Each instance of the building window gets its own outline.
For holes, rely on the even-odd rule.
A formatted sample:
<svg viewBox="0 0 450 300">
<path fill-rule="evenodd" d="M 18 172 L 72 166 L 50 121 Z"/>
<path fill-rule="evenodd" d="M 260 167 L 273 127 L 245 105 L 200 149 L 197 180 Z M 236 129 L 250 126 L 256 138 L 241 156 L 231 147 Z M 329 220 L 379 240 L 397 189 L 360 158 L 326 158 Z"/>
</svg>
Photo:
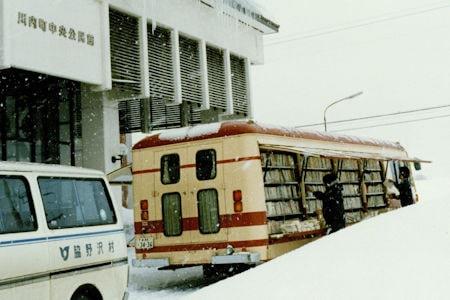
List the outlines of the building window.
<svg viewBox="0 0 450 300">
<path fill-rule="evenodd" d="M 214 149 L 209 149 L 205 150 L 197 151 L 196 158 L 196 171 L 197 179 L 202 181 L 205 180 L 210 180 L 215 178 L 217 173 L 216 168 L 216 153 Z"/>
<path fill-rule="evenodd" d="M 248 112 L 248 86 L 246 70 L 246 65 L 245 60 L 236 56 L 232 55 L 230 57 L 232 81 L 233 108 L 235 113 L 243 116 L 247 116 Z"/>
<path fill-rule="evenodd" d="M 182 234 L 182 222 L 181 201 L 181 197 L 179 193 L 168 193 L 162 195 L 162 204 L 163 216 L 164 232 L 165 236 L 178 236 Z"/>
<path fill-rule="evenodd" d="M 216 189 L 206 189 L 198 192 L 197 196 L 198 204 L 199 229 L 201 233 L 206 234 L 217 233 L 220 229 L 219 209 L 218 202 L 218 194 Z"/>
<path fill-rule="evenodd" d="M 21 161 L 45 163 L 72 165 L 77 163 L 76 157 L 80 155 L 81 149 L 77 149 L 76 145 L 82 144 L 76 141 L 81 138 L 80 124 L 81 120 L 80 93 L 80 83 L 57 78 L 46 75 L 15 69 L 0 70 L 0 118 L 2 126 L 0 126 L 0 160 L 11 161 Z"/>
<path fill-rule="evenodd" d="M 222 112 L 226 110 L 227 106 L 226 89 L 226 81 L 224 59 L 224 54 L 222 50 L 213 47 L 207 46 L 207 64 L 208 80 L 209 90 L 210 104 L 212 108 L 218 109 Z"/>
<path fill-rule="evenodd" d="M 110 29 L 111 68 L 112 82 L 112 87 L 115 93 L 115 99 L 129 99 L 134 97 L 138 97 L 142 94 L 141 79 L 140 56 L 139 29 L 138 19 L 115 10 L 110 9 L 109 15 Z"/>
<path fill-rule="evenodd" d="M 180 178 L 180 162 L 179 155 L 177 154 L 168 154 L 170 155 L 165 155 L 161 157 L 161 182 L 164 184 L 173 184 L 179 182 Z"/>
<path fill-rule="evenodd" d="M 56 229 L 77 227 L 112 224 L 116 223 L 116 217 L 110 197 L 103 181 L 98 179 L 47 178 L 39 178 L 38 181 L 47 220 L 48 227 L 51 229 Z"/>
<path fill-rule="evenodd" d="M 29 187 L 24 178 L 11 176 L 0 176 L 0 234 L 10 233 L 25 232 L 33 231 L 37 230 L 37 224 Z"/>
<path fill-rule="evenodd" d="M 175 83 L 173 73 L 172 39 L 170 30 L 160 27 L 153 28 L 151 24 L 148 24 L 148 51 L 149 71 L 150 93 L 150 126 L 152 130 L 161 129 L 174 128 L 182 126 L 182 115 L 180 105 L 165 105 L 174 101 L 175 91 Z"/>
</svg>

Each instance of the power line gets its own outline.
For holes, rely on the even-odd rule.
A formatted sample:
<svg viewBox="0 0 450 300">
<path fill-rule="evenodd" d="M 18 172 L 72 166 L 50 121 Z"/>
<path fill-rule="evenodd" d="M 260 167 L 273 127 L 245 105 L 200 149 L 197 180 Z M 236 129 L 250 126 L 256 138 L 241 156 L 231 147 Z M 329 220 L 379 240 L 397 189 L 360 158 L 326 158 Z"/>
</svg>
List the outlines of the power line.
<svg viewBox="0 0 450 300">
<path fill-rule="evenodd" d="M 335 132 L 350 131 L 364 129 L 380 127 L 396 125 L 401 124 L 417 122 L 422 121 L 437 119 L 445 118 L 450 117 L 450 114 L 446 114 L 448 115 L 443 115 L 425 118 L 416 119 L 404 121 L 395 122 L 382 124 L 369 126 L 360 127 L 334 130 L 330 132 Z"/>
<path fill-rule="evenodd" d="M 405 111 L 401 111 L 399 112 L 382 114 L 376 115 L 368 116 L 357 118 L 346 119 L 335 121 L 327 122 L 327 124 L 331 124 L 344 123 L 348 122 L 364 120 L 378 118 L 389 116 L 393 116 L 418 112 L 426 111 L 445 108 L 449 108 L 450 104 L 448 105 L 444 105 L 424 108 Z M 324 123 L 322 122 L 320 123 L 309 124 L 305 125 L 295 126 L 295 128 L 301 128 L 318 126 L 322 126 Z"/>
<path fill-rule="evenodd" d="M 383 18 L 381 19 L 363 23 L 359 24 L 351 25 L 340 28 L 332 29 L 317 33 L 313 34 L 308 34 L 296 37 L 296 38 L 281 40 L 282 41 L 269 42 L 264 45 L 266 46 L 272 46 L 280 44 L 292 42 L 294 41 L 307 39 L 311 38 L 330 34 L 342 31 L 345 31 L 353 29 L 358 28 L 369 26 L 374 24 L 386 22 L 394 20 L 408 17 L 422 14 L 437 10 L 438 10 L 450 7 L 450 5 L 441 6 L 432 8 L 411 13 L 390 17 Z"/>
<path fill-rule="evenodd" d="M 286 39 L 293 38 L 309 34 L 321 32 L 324 30 L 328 30 L 336 28 L 341 28 L 344 26 L 349 26 L 363 22 L 367 21 L 376 20 L 380 19 L 380 18 L 398 15 L 405 12 L 411 12 L 431 8 L 435 7 L 442 4 L 448 4 L 448 0 L 445 0 L 418 6 L 405 9 L 401 9 L 378 15 L 369 18 L 365 18 L 355 19 L 352 21 L 346 22 L 339 24 L 323 26 L 308 30 L 304 31 L 297 32 L 285 35 L 279 34 L 273 39 L 267 43 L 279 42 Z"/>
</svg>

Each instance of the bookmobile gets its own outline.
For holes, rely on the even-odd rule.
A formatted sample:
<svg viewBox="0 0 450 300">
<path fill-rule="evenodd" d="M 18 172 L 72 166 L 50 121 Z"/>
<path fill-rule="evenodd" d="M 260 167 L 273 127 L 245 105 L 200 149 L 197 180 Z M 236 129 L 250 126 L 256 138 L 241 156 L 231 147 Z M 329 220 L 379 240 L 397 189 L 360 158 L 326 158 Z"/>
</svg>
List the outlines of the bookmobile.
<svg viewBox="0 0 450 300">
<path fill-rule="evenodd" d="M 249 121 L 227 121 L 219 123 L 169 130 L 144 138 L 133 147 L 133 163 L 132 167 L 135 208 L 136 258 L 134 265 L 173 269 L 190 266 L 202 265 L 206 274 L 232 266 L 245 268 L 274 258 L 323 236 L 326 230 L 321 210 L 322 203 L 314 197 L 313 192 L 326 190 L 321 178 L 328 173 L 336 173 L 343 188 L 346 226 L 392 209 L 384 182 L 387 178 L 398 182 L 399 167 L 404 166 L 420 168 L 420 160 L 411 158 L 400 144 L 391 142 L 264 125 Z M 414 182 L 411 175 L 411 184 L 417 201 Z"/>
</svg>

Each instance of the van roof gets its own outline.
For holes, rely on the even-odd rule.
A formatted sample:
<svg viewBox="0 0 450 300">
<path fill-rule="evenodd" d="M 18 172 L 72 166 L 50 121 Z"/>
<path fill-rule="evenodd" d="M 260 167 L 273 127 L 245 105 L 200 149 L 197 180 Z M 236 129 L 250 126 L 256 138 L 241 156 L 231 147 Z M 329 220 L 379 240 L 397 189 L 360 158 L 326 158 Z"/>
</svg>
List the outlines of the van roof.
<svg viewBox="0 0 450 300">
<path fill-rule="evenodd" d="M 382 147 L 386 147 L 404 151 L 405 149 L 397 142 L 393 142 L 369 138 L 364 138 L 339 134 L 334 134 L 312 130 L 306 130 L 290 127 L 275 126 L 266 124 L 258 123 L 251 120 L 227 121 L 181 128 L 164 130 L 163 132 L 154 134 L 147 137 L 138 142 L 133 148 L 133 150 L 160 146 L 179 143 L 213 138 L 230 136 L 249 133 L 273 135 L 280 136 L 333 142 L 364 145 Z"/>
<path fill-rule="evenodd" d="M 22 162 L 0 161 L 0 171 L 19 172 L 32 172 L 44 174 L 47 173 L 66 175 L 74 175 L 97 176 L 105 176 L 101 171 L 83 168 L 78 167 L 48 164 Z"/>
</svg>

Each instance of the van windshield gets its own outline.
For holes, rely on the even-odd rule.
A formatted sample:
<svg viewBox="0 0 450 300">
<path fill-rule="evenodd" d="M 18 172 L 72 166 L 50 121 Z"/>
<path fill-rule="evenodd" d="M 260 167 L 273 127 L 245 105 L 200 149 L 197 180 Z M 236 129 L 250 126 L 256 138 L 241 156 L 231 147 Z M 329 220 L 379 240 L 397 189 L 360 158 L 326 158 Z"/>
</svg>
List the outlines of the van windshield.
<svg viewBox="0 0 450 300">
<path fill-rule="evenodd" d="M 38 180 L 40 190 L 43 201 L 48 227 L 51 229 L 55 229 L 88 226 L 112 224 L 116 223 L 116 217 L 110 197 L 102 179 L 61 178 L 45 178 L 41 177 Z"/>
</svg>

